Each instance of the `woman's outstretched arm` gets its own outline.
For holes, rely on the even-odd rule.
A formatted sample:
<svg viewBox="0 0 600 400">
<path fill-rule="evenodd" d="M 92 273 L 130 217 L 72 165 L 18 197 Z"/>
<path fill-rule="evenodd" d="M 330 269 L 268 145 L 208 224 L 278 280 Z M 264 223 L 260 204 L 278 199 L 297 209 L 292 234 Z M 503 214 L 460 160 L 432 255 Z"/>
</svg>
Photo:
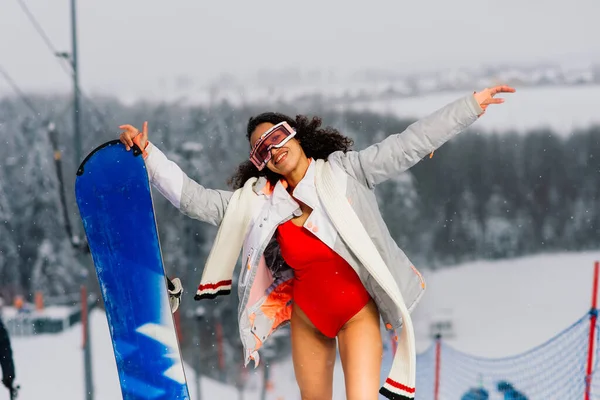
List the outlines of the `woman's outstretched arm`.
<svg viewBox="0 0 600 400">
<path fill-rule="evenodd" d="M 198 183 L 187 176 L 176 163 L 168 159 L 165 154 L 148 140 L 147 122 L 145 123 L 142 132 L 130 125 L 123 125 L 119 128 L 124 130 L 119 138 L 129 151 L 134 144 L 144 150 L 143 155 L 151 184 L 178 209 L 184 214 L 192 218 L 218 226 L 223 217 L 232 194 L 231 191 L 208 189 Z"/>
<path fill-rule="evenodd" d="M 361 151 L 352 151 L 344 154 L 340 152 L 334 153 L 329 159 L 336 161 L 351 175 L 371 188 L 378 184 L 403 172 L 437 149 L 450 139 L 465 129 L 473 123 L 484 113 L 490 104 L 502 104 L 505 99 L 493 97 L 499 93 L 512 93 L 516 90 L 508 86 L 497 86 L 460 98 L 412 124 L 403 132 L 389 136 L 381 142 L 372 145 Z"/>
</svg>

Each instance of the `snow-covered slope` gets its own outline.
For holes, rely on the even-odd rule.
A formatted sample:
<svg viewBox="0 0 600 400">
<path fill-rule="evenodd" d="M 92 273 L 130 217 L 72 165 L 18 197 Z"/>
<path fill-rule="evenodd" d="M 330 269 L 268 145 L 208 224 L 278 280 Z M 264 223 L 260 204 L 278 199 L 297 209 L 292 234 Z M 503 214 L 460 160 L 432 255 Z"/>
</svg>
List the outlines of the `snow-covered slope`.
<svg viewBox="0 0 600 400">
<path fill-rule="evenodd" d="M 517 93 L 498 96 L 505 98 L 506 102 L 502 105 L 490 107 L 484 116 L 475 123 L 474 127 L 489 131 L 496 131 L 500 132 L 514 130 L 520 132 L 533 129 L 548 128 L 563 136 L 573 133 L 575 129 L 588 127 L 595 124 L 600 124 L 600 116 L 595 105 L 595 100 L 600 94 L 600 86 L 591 86 L 551 87 L 539 87 L 517 88 Z M 337 105 L 336 109 L 357 110 L 366 110 L 384 114 L 388 114 L 403 118 L 421 118 L 456 99 L 467 94 L 467 91 L 452 91 L 454 92 L 434 93 L 423 96 L 371 101 Z"/>
<path fill-rule="evenodd" d="M 446 339 L 447 343 L 460 350 L 474 355 L 488 357 L 503 357 L 523 352 L 546 341 L 568 327 L 590 310 L 594 262 L 600 259 L 600 252 L 544 254 L 508 260 L 474 262 L 433 272 L 423 272 L 427 285 L 427 291 L 414 314 L 417 332 L 418 350 L 423 351 L 431 342 L 428 336 L 430 323 L 441 318 L 451 320 L 454 327 L 455 337 Z"/>
<path fill-rule="evenodd" d="M 594 261 L 600 260 L 600 251 L 595 252 L 550 254 L 489 262 L 475 262 L 433 272 L 423 271 L 428 285 L 427 292 L 414 314 L 419 351 L 426 349 L 431 343 L 429 336 L 429 324 L 435 319 L 446 318 L 452 321 L 455 337 L 447 339 L 448 343 L 460 350 L 477 356 L 496 357 L 516 354 L 541 344 L 566 328 L 589 310 Z M 19 382 L 22 386 L 19 400 L 35 400 L 43 398 L 70 400 L 80 400 L 84 394 L 83 354 L 81 350 L 81 327 L 77 326 L 61 334 L 13 338 L 14 355 Z M 91 330 L 95 400 L 112 400 L 121 398 L 114 358 L 106 319 L 102 311 L 94 311 L 91 316 Z M 299 400 L 291 362 L 288 360 L 272 367 L 273 387 L 268 396 L 269 400 Z M 203 377 L 201 384 L 203 399 L 236 399 L 238 395 L 236 389 Z M 261 385 L 261 370 L 249 370 L 251 378 L 244 396 L 244 400 L 259 400 Z M 344 399 L 343 378 L 339 362 L 335 374 L 335 400 Z M 194 371 L 186 366 L 191 395 L 195 399 Z M 389 354 L 386 354 L 382 377 L 387 373 Z M 6 392 L 0 390 L 0 400 Z"/>
<path fill-rule="evenodd" d="M 600 96 L 600 85 L 520 87 L 516 85 L 516 94 L 503 95 L 507 100 L 503 105 L 492 107 L 474 126 L 487 131 L 505 132 L 511 130 L 521 131 L 547 127 L 564 136 L 572 133 L 574 129 L 585 128 L 595 124 L 600 124 L 600 113 L 597 112 L 596 101 Z M 225 100 L 235 105 L 248 104 L 264 104 L 267 109 L 278 108 L 278 102 L 290 104 L 297 109 L 297 113 L 308 113 L 319 103 L 325 108 L 331 108 L 337 110 L 365 110 L 379 113 L 383 116 L 387 114 L 402 118 L 416 119 L 425 116 L 452 101 L 468 94 L 470 90 L 436 92 L 407 97 L 395 96 L 372 98 L 365 95 L 365 99 L 348 101 L 343 99 L 343 93 L 358 97 L 362 90 L 375 90 L 375 88 L 363 89 L 342 86 L 321 88 L 322 93 L 311 88 L 279 88 L 273 92 L 268 88 L 255 88 L 250 91 L 232 90 L 222 93 L 212 101 L 218 102 Z M 176 102 L 207 105 L 211 100 L 207 92 L 200 91 L 184 95 L 170 97 L 166 95 L 160 99 L 166 102 Z M 130 98 L 126 97 L 121 98 L 126 104 L 138 101 L 137 95 Z M 475 83 L 472 90 L 485 88 Z"/>
<path fill-rule="evenodd" d="M 17 377 L 17 383 L 21 385 L 19 400 L 53 399 L 70 400 L 79 400 L 85 397 L 81 325 L 77 326 L 63 333 L 54 335 L 40 335 L 28 337 L 13 337 L 12 339 Z M 94 310 L 90 316 L 93 365 L 94 400 L 113 400 L 122 398 L 106 317 L 103 312 Z M 236 389 L 204 377 L 201 381 L 202 399 L 235 399 L 238 395 Z M 195 376 L 193 369 L 186 365 L 186 376 L 188 380 L 191 398 L 196 399 Z M 245 394 L 244 400 L 258 400 L 260 387 L 253 382 L 254 390 L 248 390 Z M 0 400 L 4 400 L 5 391 L 0 389 Z M 255 374 L 251 379 L 258 380 L 259 376 Z"/>
</svg>

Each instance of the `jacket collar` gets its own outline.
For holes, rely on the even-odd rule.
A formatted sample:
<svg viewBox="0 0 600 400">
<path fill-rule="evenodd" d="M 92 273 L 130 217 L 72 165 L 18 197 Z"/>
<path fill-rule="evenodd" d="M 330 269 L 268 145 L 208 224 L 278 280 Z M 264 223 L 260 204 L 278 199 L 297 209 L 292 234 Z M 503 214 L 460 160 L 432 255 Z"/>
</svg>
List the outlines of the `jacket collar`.
<svg viewBox="0 0 600 400">
<path fill-rule="evenodd" d="M 317 208 L 318 204 L 318 197 L 315 185 L 315 174 L 316 170 L 315 166 L 315 162 L 311 157 L 309 166 L 303 178 L 296 187 L 293 192 L 293 197 L 304 203 L 312 209 Z"/>
<path fill-rule="evenodd" d="M 309 166 L 304 176 L 293 191 L 293 196 L 313 209 L 317 208 L 318 202 L 318 198 L 315 185 L 315 174 L 316 170 L 315 165 L 315 160 L 311 158 L 310 160 Z M 287 190 L 287 184 L 285 181 L 281 180 L 274 185 L 270 184 L 265 177 L 260 177 L 254 185 L 254 189 L 255 193 L 264 195 L 271 198 L 270 199 L 273 205 L 277 204 L 283 201 L 293 200 Z"/>
</svg>

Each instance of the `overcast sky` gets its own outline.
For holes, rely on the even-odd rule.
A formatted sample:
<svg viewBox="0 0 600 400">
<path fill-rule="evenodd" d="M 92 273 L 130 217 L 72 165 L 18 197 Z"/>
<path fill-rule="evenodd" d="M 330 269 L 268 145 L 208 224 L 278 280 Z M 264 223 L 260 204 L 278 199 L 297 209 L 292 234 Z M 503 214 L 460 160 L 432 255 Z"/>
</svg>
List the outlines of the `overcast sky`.
<svg viewBox="0 0 600 400">
<path fill-rule="evenodd" d="M 186 75 L 197 81 L 212 79 L 221 72 L 245 74 L 267 67 L 276 68 L 290 66 L 348 71 L 366 67 L 384 68 L 408 71 L 489 64 L 535 63 L 541 61 L 600 61 L 600 0 L 410 0 L 308 0 L 289 2 L 282 0 L 229 1 L 175 0 L 102 0 L 98 1 L 78 1 L 79 60 L 82 85 L 88 91 L 110 91 L 120 87 L 136 91 L 165 78 Z M 68 77 L 53 58 L 19 6 L 18 0 L 0 0 L 0 63 L 23 89 L 30 91 L 70 90 Z M 70 0 L 24 0 L 58 49 L 70 51 Z M 11 90 L 0 76 L 0 92 Z"/>
</svg>

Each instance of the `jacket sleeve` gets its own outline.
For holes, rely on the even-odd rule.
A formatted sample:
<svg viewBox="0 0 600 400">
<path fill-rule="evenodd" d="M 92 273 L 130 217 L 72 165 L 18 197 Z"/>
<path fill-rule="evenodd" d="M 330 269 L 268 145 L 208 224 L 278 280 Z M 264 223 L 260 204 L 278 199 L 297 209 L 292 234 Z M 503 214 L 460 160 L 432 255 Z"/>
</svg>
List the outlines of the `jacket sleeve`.
<svg viewBox="0 0 600 400">
<path fill-rule="evenodd" d="M 151 184 L 166 198 L 186 216 L 217 226 L 221 221 L 233 192 L 229 191 L 209 189 L 204 187 L 188 177 L 177 164 L 167 158 L 156 146 L 149 142 L 146 151 L 148 155 L 145 160 Z"/>
<path fill-rule="evenodd" d="M 1 320 L 0 323 L 0 364 L 2 371 L 2 380 L 6 382 L 12 382 L 15 377 L 15 371 L 10 340 L 7 332 Z"/>
<path fill-rule="evenodd" d="M 336 162 L 349 174 L 370 188 L 405 171 L 410 168 L 426 156 L 473 123 L 483 111 L 473 95 L 468 95 L 453 102 L 412 124 L 403 132 L 389 136 L 381 142 L 372 145 L 361 151 L 351 151 L 346 153 L 338 152 L 332 154 L 329 159 Z"/>
</svg>

